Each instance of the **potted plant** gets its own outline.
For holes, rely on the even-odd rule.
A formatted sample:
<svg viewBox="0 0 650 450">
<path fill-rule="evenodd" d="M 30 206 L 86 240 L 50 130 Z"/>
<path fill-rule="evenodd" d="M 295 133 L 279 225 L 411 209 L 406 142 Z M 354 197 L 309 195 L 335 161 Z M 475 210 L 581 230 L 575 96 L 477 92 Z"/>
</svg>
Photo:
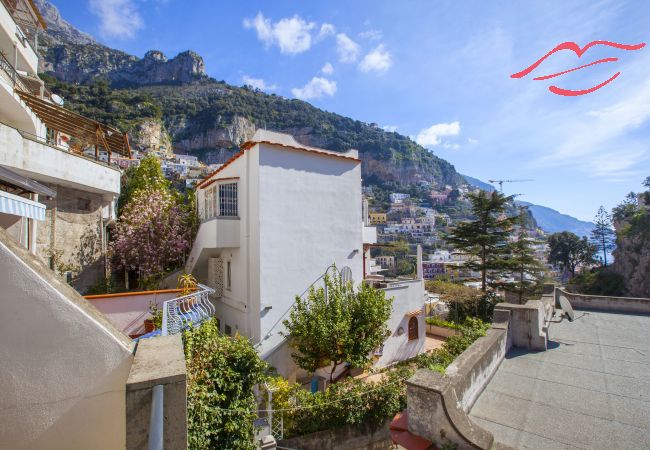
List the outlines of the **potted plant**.
<svg viewBox="0 0 650 450">
<path fill-rule="evenodd" d="M 183 274 L 178 276 L 177 286 L 181 291 L 181 296 L 187 295 L 197 290 L 198 282 L 194 276 L 190 274 Z M 190 297 L 181 304 L 181 308 L 187 312 L 194 304 L 196 300 L 194 297 Z"/>
<path fill-rule="evenodd" d="M 157 306 L 155 302 L 151 301 L 149 305 L 149 312 L 151 315 L 151 317 L 144 320 L 145 333 L 148 333 L 160 328 L 161 330 L 162 326 L 163 310 Z"/>
</svg>

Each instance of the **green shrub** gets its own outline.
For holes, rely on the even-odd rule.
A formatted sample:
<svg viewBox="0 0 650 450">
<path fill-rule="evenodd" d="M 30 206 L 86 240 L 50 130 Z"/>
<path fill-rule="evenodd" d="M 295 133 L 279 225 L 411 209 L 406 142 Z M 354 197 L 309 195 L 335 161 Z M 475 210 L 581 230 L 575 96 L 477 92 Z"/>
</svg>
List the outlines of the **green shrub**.
<svg viewBox="0 0 650 450">
<path fill-rule="evenodd" d="M 211 319 L 184 333 L 184 344 L 187 369 L 188 444 L 190 449 L 256 449 L 253 437 L 254 429 L 253 422 L 256 418 L 256 404 L 253 387 L 264 380 L 268 366 L 260 357 L 247 339 L 238 335 L 232 338 L 220 334 L 215 319 Z"/>
<path fill-rule="evenodd" d="M 606 269 L 593 269 L 595 270 L 582 272 L 571 280 L 568 287 L 572 291 L 589 295 L 620 296 L 625 295 L 625 279 L 621 275 Z"/>
<path fill-rule="evenodd" d="M 426 323 L 432 325 L 440 327 L 449 328 L 449 329 L 458 330 L 460 329 L 460 325 L 459 325 L 455 323 L 444 320 L 439 317 L 435 316 L 431 317 L 427 317 L 426 319 Z"/>
<path fill-rule="evenodd" d="M 274 378 L 269 383 L 277 389 L 273 395 L 273 408 L 278 411 L 275 415 L 281 414 L 284 421 L 285 438 L 348 425 L 365 425 L 378 426 L 406 407 L 406 381 L 417 368 L 427 368 L 443 373 L 447 366 L 479 337 L 484 336 L 489 326 L 478 319 L 469 317 L 460 325 L 456 325 L 462 334 L 448 339 L 442 348 L 421 355 L 411 360 L 402 362 L 396 366 L 383 372 L 383 378 L 376 382 L 365 382 L 358 379 L 348 378 L 330 385 L 325 391 L 313 394 L 298 385 L 291 385 L 282 378 Z"/>
<path fill-rule="evenodd" d="M 275 378 L 269 383 L 279 390 L 274 392 L 273 409 L 289 409 L 289 411 L 276 412 L 275 417 L 281 414 L 284 421 L 284 436 L 289 437 L 307 434 L 327 429 L 351 425 L 367 424 L 373 426 L 380 426 L 387 419 L 406 408 L 406 387 L 404 380 L 413 375 L 413 369 L 405 366 L 384 373 L 383 378 L 376 382 L 367 382 L 354 378 L 347 378 L 331 385 L 323 392 L 312 393 L 297 385 L 289 385 L 283 378 Z"/>
</svg>

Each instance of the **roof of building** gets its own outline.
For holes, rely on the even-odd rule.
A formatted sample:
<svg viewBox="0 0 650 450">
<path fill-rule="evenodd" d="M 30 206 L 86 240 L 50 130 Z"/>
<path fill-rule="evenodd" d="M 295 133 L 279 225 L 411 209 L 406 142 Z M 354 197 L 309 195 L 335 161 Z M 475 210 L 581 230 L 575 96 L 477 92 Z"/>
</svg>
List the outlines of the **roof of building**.
<svg viewBox="0 0 650 450">
<path fill-rule="evenodd" d="M 210 178 L 223 170 L 242 155 L 248 150 L 259 144 L 265 144 L 277 146 L 288 150 L 307 151 L 318 155 L 339 158 L 356 162 L 360 162 L 357 150 L 351 149 L 346 152 L 339 152 L 312 147 L 304 145 L 298 142 L 292 135 L 263 129 L 258 129 L 251 140 L 247 141 L 239 147 L 241 150 L 213 172 L 206 176 L 202 182 L 197 184 L 196 188 L 201 188 Z"/>
<path fill-rule="evenodd" d="M 647 347 L 650 340 L 650 316 L 615 313 L 576 311 L 576 320 L 572 322 L 551 323 L 548 350 L 544 352 L 534 352 L 513 348 L 508 354 L 470 412 L 472 420 L 492 433 L 497 441 L 515 448 L 626 448 L 633 449 L 646 448 L 650 442 L 650 352 Z"/>
</svg>

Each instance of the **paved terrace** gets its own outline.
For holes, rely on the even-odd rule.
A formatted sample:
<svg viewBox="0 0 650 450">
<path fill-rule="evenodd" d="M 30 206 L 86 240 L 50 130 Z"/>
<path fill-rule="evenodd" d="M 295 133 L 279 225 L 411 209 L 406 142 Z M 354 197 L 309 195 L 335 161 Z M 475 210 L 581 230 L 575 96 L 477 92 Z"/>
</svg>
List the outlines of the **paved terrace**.
<svg viewBox="0 0 650 450">
<path fill-rule="evenodd" d="M 583 448 L 606 449 L 639 449 L 650 448 L 650 316 L 576 311 L 576 321 L 550 324 L 548 351 L 538 353 L 512 348 L 469 414 L 475 422 L 494 434 L 495 440 L 515 448 L 554 449 Z"/>
</svg>

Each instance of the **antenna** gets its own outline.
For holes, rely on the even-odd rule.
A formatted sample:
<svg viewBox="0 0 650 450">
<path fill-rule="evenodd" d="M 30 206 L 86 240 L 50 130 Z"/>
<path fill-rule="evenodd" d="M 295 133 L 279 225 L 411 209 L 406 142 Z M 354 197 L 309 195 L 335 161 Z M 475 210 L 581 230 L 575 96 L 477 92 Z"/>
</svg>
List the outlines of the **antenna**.
<svg viewBox="0 0 650 450">
<path fill-rule="evenodd" d="M 561 295 L 559 298 L 559 303 L 562 311 L 559 320 L 548 320 L 547 323 L 560 323 L 566 318 L 569 322 L 573 322 L 575 318 L 575 314 L 571 304 L 565 296 Z"/>
<path fill-rule="evenodd" d="M 499 180 L 487 180 L 491 183 L 495 183 L 499 184 L 499 190 L 502 194 L 503 191 L 502 186 L 503 188 L 503 183 L 524 182 L 528 182 L 535 181 L 532 179 L 515 179 L 513 180 L 501 179 Z"/>
</svg>

